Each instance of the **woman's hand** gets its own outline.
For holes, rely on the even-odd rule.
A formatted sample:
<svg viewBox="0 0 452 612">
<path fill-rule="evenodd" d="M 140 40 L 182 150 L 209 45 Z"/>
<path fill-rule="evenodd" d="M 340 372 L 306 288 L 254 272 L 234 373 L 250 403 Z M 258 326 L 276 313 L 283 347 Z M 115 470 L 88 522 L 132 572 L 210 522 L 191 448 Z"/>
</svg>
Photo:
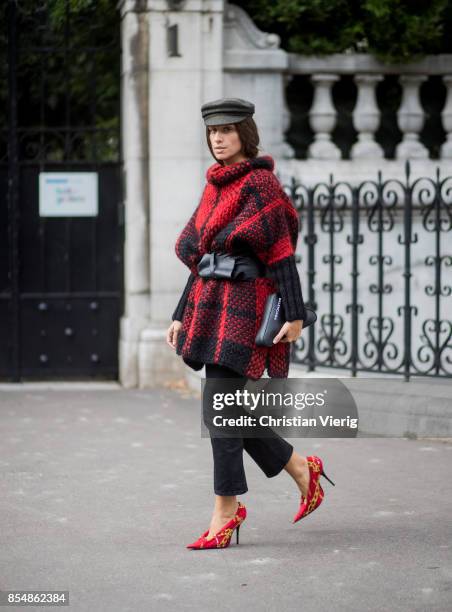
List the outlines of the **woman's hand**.
<svg viewBox="0 0 452 612">
<path fill-rule="evenodd" d="M 182 327 L 182 322 L 174 320 L 170 326 L 167 331 L 167 335 L 166 340 L 168 345 L 175 350 L 177 345 L 178 334 Z"/>
<path fill-rule="evenodd" d="M 303 320 L 295 320 L 290 322 L 286 321 L 279 332 L 275 337 L 273 341 L 274 345 L 280 341 L 283 342 L 291 342 L 295 341 L 300 337 L 303 325 Z"/>
</svg>

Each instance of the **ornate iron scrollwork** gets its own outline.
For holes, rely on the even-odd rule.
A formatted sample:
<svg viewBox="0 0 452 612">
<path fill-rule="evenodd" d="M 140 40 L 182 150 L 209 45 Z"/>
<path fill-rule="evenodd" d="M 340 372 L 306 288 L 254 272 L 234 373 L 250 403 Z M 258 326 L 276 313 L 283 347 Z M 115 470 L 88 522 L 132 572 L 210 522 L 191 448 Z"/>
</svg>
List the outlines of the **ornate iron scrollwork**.
<svg viewBox="0 0 452 612">
<path fill-rule="evenodd" d="M 438 169 L 435 178 L 419 177 L 412 181 L 410 163 L 406 162 L 404 180 L 384 179 L 380 170 L 376 180 L 367 180 L 355 185 L 332 180 L 312 186 L 301 185 L 292 177 L 284 187 L 302 216 L 300 225 L 306 252 L 302 260 L 307 262 L 301 277 L 307 303 L 319 312 L 319 324 L 305 331 L 294 345 L 293 360 L 307 363 L 310 369 L 323 365 L 335 368 L 349 368 L 354 376 L 359 371 L 400 374 L 407 380 L 413 375 L 452 377 L 452 321 L 449 313 L 452 307 L 452 241 L 444 238 L 452 229 L 452 177 L 441 178 Z M 435 252 L 419 258 L 420 249 L 431 249 Z M 345 240 L 340 237 L 346 227 L 352 230 Z M 318 261 L 323 265 L 319 275 Z"/>
</svg>

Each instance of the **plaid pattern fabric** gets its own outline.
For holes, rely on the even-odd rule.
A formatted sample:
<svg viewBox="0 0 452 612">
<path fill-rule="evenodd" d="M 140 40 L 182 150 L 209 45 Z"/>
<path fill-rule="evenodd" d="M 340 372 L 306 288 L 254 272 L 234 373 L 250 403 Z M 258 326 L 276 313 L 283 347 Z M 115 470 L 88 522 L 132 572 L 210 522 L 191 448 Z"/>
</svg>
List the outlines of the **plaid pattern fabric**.
<svg viewBox="0 0 452 612">
<path fill-rule="evenodd" d="M 191 270 L 186 286 L 173 315 L 173 320 L 180 320 L 183 324 L 178 336 L 176 351 L 190 367 L 199 370 L 206 363 L 222 364 L 254 380 L 258 380 L 267 367 L 268 376 L 282 378 L 288 375 L 291 343 L 280 343 L 270 347 L 257 347 L 254 341 L 261 322 L 267 296 L 277 290 L 281 291 L 286 320 L 304 319 L 305 311 L 300 282 L 294 258 L 299 232 L 298 214 L 274 173 L 274 160 L 270 155 L 265 155 L 226 166 L 216 163 L 209 167 L 206 174 L 207 182 L 198 205 L 176 241 L 175 250 L 178 258 Z M 197 264 L 205 252 L 211 251 L 247 254 L 258 258 L 267 266 L 271 276 L 242 281 L 233 281 L 201 278 L 197 273 Z"/>
</svg>

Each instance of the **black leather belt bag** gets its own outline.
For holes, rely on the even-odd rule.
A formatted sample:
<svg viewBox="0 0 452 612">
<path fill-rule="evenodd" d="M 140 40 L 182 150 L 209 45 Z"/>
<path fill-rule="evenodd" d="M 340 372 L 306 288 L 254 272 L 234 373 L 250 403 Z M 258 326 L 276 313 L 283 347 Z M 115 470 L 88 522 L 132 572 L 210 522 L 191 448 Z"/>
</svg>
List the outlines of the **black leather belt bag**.
<svg viewBox="0 0 452 612">
<path fill-rule="evenodd" d="M 213 253 L 205 253 L 197 265 L 199 276 L 211 279 L 246 280 L 266 276 L 266 268 L 264 264 L 251 257 L 243 255 L 232 255 L 232 254 L 212 252 Z"/>
</svg>

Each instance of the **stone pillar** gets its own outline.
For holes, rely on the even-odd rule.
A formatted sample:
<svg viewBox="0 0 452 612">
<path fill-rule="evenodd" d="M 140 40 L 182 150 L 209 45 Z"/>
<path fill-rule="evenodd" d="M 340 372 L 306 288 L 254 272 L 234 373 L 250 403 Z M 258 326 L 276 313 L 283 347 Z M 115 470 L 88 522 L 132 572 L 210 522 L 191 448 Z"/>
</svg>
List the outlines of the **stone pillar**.
<svg viewBox="0 0 452 612">
<path fill-rule="evenodd" d="M 332 74 L 315 74 L 311 78 L 315 88 L 312 107 L 309 113 L 310 121 L 311 126 L 314 132 L 314 142 L 309 146 L 308 155 L 310 158 L 321 159 L 341 159 L 341 154 L 340 149 L 331 141 L 331 133 L 335 126 L 337 113 L 333 104 L 331 91 L 333 83 L 339 79 L 338 75 Z"/>
<path fill-rule="evenodd" d="M 225 7 L 224 26 L 224 96 L 248 99 L 255 104 L 254 118 L 259 129 L 261 154 L 268 153 L 277 158 L 293 158 L 294 150 L 285 140 L 285 133 L 289 126 L 290 116 L 285 100 L 286 74 L 288 66 L 288 55 L 280 46 L 280 38 L 277 34 L 264 32 L 258 29 L 248 14 L 239 6 L 227 3 Z"/>
<path fill-rule="evenodd" d="M 399 127 L 403 134 L 403 138 L 396 148 L 396 156 L 398 159 L 405 158 L 420 158 L 424 159 L 429 157 L 427 148 L 419 141 L 419 135 L 424 123 L 425 115 L 419 100 L 419 90 L 421 83 L 428 78 L 424 75 L 404 75 L 399 78 L 403 88 L 402 100 L 401 105 L 397 113 Z"/>
<path fill-rule="evenodd" d="M 452 159 L 452 75 L 447 75 L 442 78 L 447 89 L 447 95 L 445 105 L 441 114 L 444 129 L 447 135 L 446 140 L 441 146 L 440 155 L 442 159 Z"/>
<path fill-rule="evenodd" d="M 149 271 L 149 230 L 148 146 L 148 17 L 144 3 L 137 0 L 122 0 L 118 5 L 121 15 L 121 34 L 122 54 L 121 77 L 121 114 L 125 228 L 124 260 L 125 274 L 125 310 L 120 322 L 119 365 L 119 380 L 124 387 L 135 387 L 138 383 L 138 350 L 140 333 L 149 323 L 149 298 L 150 294 Z"/>
<path fill-rule="evenodd" d="M 150 124 L 149 135 L 149 213 L 150 219 L 149 242 L 149 266 L 150 298 L 148 306 L 149 324 L 140 334 L 139 355 L 139 387 L 151 387 L 186 371 L 187 367 L 166 343 L 166 334 L 173 312 L 189 274 L 189 270 L 176 257 L 174 247 L 178 235 L 197 205 L 205 182 L 206 167 L 215 161 L 209 155 L 200 108 L 203 102 L 223 97 L 223 18 L 224 0 L 187 0 L 180 2 L 167 2 L 163 0 L 148 0 L 149 40 L 149 87 L 148 91 Z"/>
<path fill-rule="evenodd" d="M 358 131 L 358 141 L 351 147 L 351 158 L 383 158 L 383 153 L 382 147 L 374 140 L 374 134 L 379 125 L 380 119 L 380 112 L 376 103 L 375 92 L 376 84 L 384 78 L 380 75 L 361 74 L 355 76 L 355 82 L 358 88 L 358 93 L 357 102 L 353 114 L 353 121 L 355 129 Z"/>
</svg>

